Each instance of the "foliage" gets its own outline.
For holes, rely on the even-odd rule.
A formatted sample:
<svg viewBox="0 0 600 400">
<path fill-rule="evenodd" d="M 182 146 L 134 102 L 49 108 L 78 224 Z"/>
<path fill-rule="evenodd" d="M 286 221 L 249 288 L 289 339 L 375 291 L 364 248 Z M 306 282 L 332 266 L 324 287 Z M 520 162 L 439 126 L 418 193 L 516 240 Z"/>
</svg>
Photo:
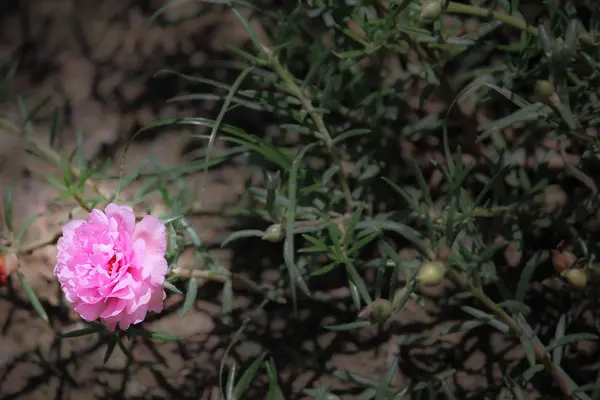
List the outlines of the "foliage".
<svg viewBox="0 0 600 400">
<path fill-rule="evenodd" d="M 269 227 L 258 224 L 234 233 L 222 243 L 226 247 L 238 240 L 267 240 L 283 255 L 280 287 L 261 290 L 265 302 L 290 301 L 295 311 L 301 298 L 312 298 L 316 288 L 348 287 L 349 300 L 327 300 L 356 313 L 356 319 L 321 328 L 334 331 L 359 330 L 377 324 L 386 335 L 398 334 L 396 317 L 409 302 L 425 303 L 427 288 L 449 280 L 455 289 L 447 300 L 461 308 L 463 320 L 444 333 L 468 332 L 486 325 L 521 343 L 524 360 L 504 372 L 503 387 L 516 398 L 523 398 L 535 379 L 551 379 L 541 395 L 584 399 L 599 398 L 600 386 L 571 376 L 561 363 L 566 347 L 583 340 L 596 340 L 600 325 L 575 324 L 586 309 L 596 312 L 598 235 L 588 222 L 598 213 L 597 183 L 588 173 L 598 162 L 596 128 L 600 115 L 597 89 L 600 82 L 600 10 L 590 1 L 476 1 L 470 2 L 401 0 L 337 1 L 314 0 L 264 10 L 247 2 L 233 1 L 226 5 L 252 40 L 247 49 L 229 48 L 237 62 L 220 65 L 236 72 L 238 78 L 226 83 L 166 70 L 195 85 L 212 87 L 209 92 L 184 94 L 169 101 L 220 100 L 217 118 L 189 117 L 158 121 L 137 133 L 168 125 L 193 125 L 210 130 L 204 155 L 184 167 L 119 177 L 121 189 L 137 179 L 145 182 L 134 203 L 153 191 L 161 194 L 169 209 L 163 220 L 169 227 L 168 262 L 173 266 L 184 248 L 193 248 L 208 269 L 186 273 L 172 268 L 166 286 L 171 292 L 186 293 L 182 317 L 193 307 L 198 293 L 196 279 L 212 279 L 223 283 L 222 303 L 225 317 L 233 310 L 232 273 L 217 263 L 188 219 L 203 211 L 184 188 L 175 193 L 166 186 L 227 161 L 239 162 L 239 154 L 253 154 L 243 159 L 249 171 L 263 171 L 264 185 L 248 184 L 239 213 L 261 218 Z M 79 154 L 60 155 L 51 147 L 59 126 L 54 127 L 49 145 L 31 142 L 31 152 L 61 172 L 60 177 L 47 175 L 45 179 L 87 211 L 119 196 L 103 192 L 95 182 L 111 178 L 90 166 Z M 377 381 L 337 368 L 332 375 L 357 389 L 363 399 L 398 399 L 427 393 L 433 397 L 461 398 L 452 388 L 453 367 L 447 368 L 402 388 L 393 383 L 400 360 L 395 359 Z M 274 359 L 265 352 L 242 372 L 226 356 L 223 361 L 222 386 L 225 399 L 243 399 L 259 375 L 267 377 L 269 399 L 286 398 Z M 246 131 L 226 122 L 227 112 L 239 107 L 274 119 L 279 127 L 277 135 Z M 6 252 L 26 253 L 41 244 L 20 244 L 21 229 L 10 224 L 10 189 L 4 190 Z M 554 282 L 556 298 L 568 298 L 568 308 L 545 302 L 539 311 L 539 282 Z M 35 116 L 24 108 L 20 121 L 2 120 L 4 126 L 28 140 L 26 123 Z M 332 399 L 342 395 L 327 387 L 306 387 L 302 393 L 316 399 Z M 139 329 L 110 338 L 107 356 L 125 335 L 135 334 L 157 339 L 176 339 Z M 550 336 L 541 333 L 536 313 L 546 313 L 557 310 Z M 404 347 L 416 343 L 440 344 L 444 339 L 424 333 L 403 338 Z M 558 187 L 567 192 L 570 201 L 556 208 L 547 201 L 550 191 Z M 31 289 L 27 293 L 43 319 L 49 319 Z M 155 19 L 182 1 L 173 1 L 155 13 Z M 213 148 L 218 140 L 231 145 L 225 152 Z M 512 266 L 505 255 L 509 250 L 520 256 Z M 532 4 L 539 9 L 536 16 L 522 14 Z M 398 255 L 401 250 L 413 249 L 412 260 Z M 94 327 L 64 337 L 101 331 Z M 280 288 L 289 288 L 289 299 L 281 299 Z"/>
</svg>

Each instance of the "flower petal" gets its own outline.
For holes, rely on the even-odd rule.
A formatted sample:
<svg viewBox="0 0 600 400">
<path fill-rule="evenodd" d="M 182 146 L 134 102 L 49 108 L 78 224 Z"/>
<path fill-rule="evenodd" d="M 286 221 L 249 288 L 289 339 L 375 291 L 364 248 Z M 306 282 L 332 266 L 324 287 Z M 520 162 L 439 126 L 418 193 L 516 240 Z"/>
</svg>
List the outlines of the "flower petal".
<svg viewBox="0 0 600 400">
<path fill-rule="evenodd" d="M 106 215 L 109 219 L 111 218 L 115 218 L 119 224 L 119 228 L 123 229 L 129 234 L 133 233 L 135 225 L 135 215 L 131 206 L 121 206 L 111 203 L 106 206 L 105 211 Z"/>
<path fill-rule="evenodd" d="M 166 294 L 165 290 L 161 287 L 154 287 L 153 290 L 152 295 L 148 304 L 148 311 L 159 313 L 163 310 L 164 302 L 165 297 L 166 299 Z"/>
<path fill-rule="evenodd" d="M 76 229 L 80 226 L 86 222 L 83 220 L 73 220 L 63 225 L 62 230 L 62 236 L 68 239 L 72 238 L 74 234 Z"/>
<path fill-rule="evenodd" d="M 151 253 L 159 254 L 164 256 L 167 247 L 166 232 L 166 227 L 159 219 L 153 216 L 145 216 L 135 227 L 133 238 L 134 241 L 141 239 L 145 241 L 145 251 Z"/>
<path fill-rule="evenodd" d="M 92 224 L 105 225 L 108 223 L 108 219 L 104 212 L 100 211 L 102 210 L 95 209 L 88 214 L 88 223 Z"/>
<path fill-rule="evenodd" d="M 100 316 L 105 319 L 118 316 L 122 312 L 126 305 L 126 301 L 121 299 L 116 298 L 112 298 L 107 301 L 107 304 L 104 310 Z"/>
<path fill-rule="evenodd" d="M 104 304 L 100 303 L 92 304 L 82 302 L 74 307 L 74 311 L 80 314 L 83 319 L 89 322 L 95 321 L 100 315 L 103 309 Z"/>
</svg>

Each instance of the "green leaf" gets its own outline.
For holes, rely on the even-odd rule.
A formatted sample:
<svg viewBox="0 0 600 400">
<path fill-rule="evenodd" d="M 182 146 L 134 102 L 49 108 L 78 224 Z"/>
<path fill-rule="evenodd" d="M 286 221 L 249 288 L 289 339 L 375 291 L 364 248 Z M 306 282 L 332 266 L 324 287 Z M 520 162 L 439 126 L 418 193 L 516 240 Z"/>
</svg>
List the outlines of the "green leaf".
<svg viewBox="0 0 600 400">
<path fill-rule="evenodd" d="M 17 274 L 21 284 L 27 296 L 33 307 L 43 321 L 50 327 L 49 319 L 47 314 L 40 302 L 38 298 L 32 288 L 27 281 L 20 269 L 17 269 Z"/>
<path fill-rule="evenodd" d="M 106 364 L 110 358 L 119 339 L 117 335 L 116 334 L 112 334 L 109 339 L 106 352 L 103 361 L 104 364 Z"/>
<path fill-rule="evenodd" d="M 500 321 L 495 317 L 490 314 L 484 312 L 475 308 L 467 306 L 462 306 L 461 309 L 474 317 L 478 320 L 484 322 L 497 329 L 503 333 L 507 333 L 510 331 L 509 327 L 505 323 Z"/>
<path fill-rule="evenodd" d="M 497 304 L 498 306 L 499 307 L 507 310 L 513 313 L 520 313 L 524 315 L 527 315 L 531 313 L 531 308 L 525 304 L 524 303 L 513 300 L 507 300 Z"/>
<path fill-rule="evenodd" d="M 172 223 L 181 219 L 185 217 L 182 215 L 177 215 L 179 216 L 162 217 L 161 220 L 165 225 L 172 224 Z"/>
<path fill-rule="evenodd" d="M 430 251 L 419 233 L 411 227 L 401 223 L 393 221 L 380 219 L 372 219 L 368 220 L 363 220 L 357 224 L 356 229 L 372 229 L 386 231 L 392 231 L 397 233 L 402 236 L 417 247 L 423 254 L 428 255 Z"/>
<path fill-rule="evenodd" d="M 13 185 L 9 184 L 5 186 L 3 195 L 4 217 L 6 225 L 9 231 L 13 233 L 13 225 L 12 204 Z"/>
<path fill-rule="evenodd" d="M 60 158 L 62 173 L 63 171 L 63 180 L 67 188 L 71 187 L 73 183 L 73 178 L 71 168 L 66 157 L 62 156 Z"/>
<path fill-rule="evenodd" d="M 558 341 L 565 336 L 566 326 L 566 314 L 562 313 L 560 317 L 555 331 L 555 335 L 554 342 Z M 552 352 L 552 359 L 556 365 L 560 366 L 562 359 L 564 346 L 560 345 L 554 348 Z"/>
<path fill-rule="evenodd" d="M 171 0 L 165 4 L 152 14 L 151 19 L 151 21 L 153 21 L 161 15 L 163 14 L 170 9 L 186 2 L 190 1 L 192 0 Z"/>
<path fill-rule="evenodd" d="M 133 362 L 133 357 L 130 351 L 125 345 L 120 338 L 119 340 L 118 338 L 117 342 L 121 350 L 126 357 L 129 361 L 129 362 Z"/>
<path fill-rule="evenodd" d="M 222 314 L 225 316 L 230 316 L 233 310 L 233 290 L 231 281 L 227 281 L 223 286 L 221 297 L 222 305 Z"/>
<path fill-rule="evenodd" d="M 284 170 L 287 171 L 291 166 L 291 162 L 288 156 L 278 148 L 270 144 L 264 140 L 247 134 L 238 132 L 232 133 L 233 136 L 222 136 L 221 140 L 238 144 L 243 145 L 262 155 L 267 159 L 275 163 Z"/>
<path fill-rule="evenodd" d="M 541 251 L 536 251 L 532 256 L 527 262 L 521 274 L 518 284 L 515 296 L 515 300 L 522 303 L 529 288 L 529 284 L 534 272 L 536 267 L 540 264 L 541 256 Z"/>
<path fill-rule="evenodd" d="M 518 384 L 515 380 L 508 375 L 504 375 L 503 379 L 506 385 L 512 393 L 513 395 L 515 400 L 525 400 L 525 395 L 523 390 Z"/>
<path fill-rule="evenodd" d="M 508 173 L 510 171 L 514 168 L 512 165 L 507 165 L 503 167 L 489 179 L 486 184 L 482 190 L 478 195 L 473 204 L 472 211 L 481 206 L 486 195 L 498 184 L 502 184 L 502 181 Z"/>
<path fill-rule="evenodd" d="M 333 144 L 338 144 L 350 138 L 358 136 L 362 136 L 368 134 L 372 132 L 371 129 L 358 128 L 356 129 L 352 129 L 345 132 L 333 138 Z"/>
<path fill-rule="evenodd" d="M 345 331 L 357 329 L 373 325 L 373 323 L 369 321 L 358 321 L 354 322 L 341 324 L 329 325 L 323 327 L 326 329 L 332 331 Z"/>
<path fill-rule="evenodd" d="M 83 135 L 82 131 L 78 129 L 76 136 L 76 144 L 74 153 L 76 164 L 80 171 L 80 176 L 79 180 L 82 181 L 82 185 L 85 181 L 91 175 L 93 171 L 89 171 L 87 167 L 87 161 L 83 153 Z"/>
<path fill-rule="evenodd" d="M 351 248 L 347 250 L 346 255 L 350 256 L 364 247 L 375 239 L 381 235 L 380 232 L 373 232 L 365 235 L 359 239 L 355 241 Z"/>
<path fill-rule="evenodd" d="M 266 367 L 269 385 L 269 391 L 267 395 L 267 400 L 285 400 L 285 396 L 284 396 L 281 388 L 278 382 L 277 374 L 277 370 L 274 361 L 271 359 L 269 359 L 266 364 Z"/>
<path fill-rule="evenodd" d="M 561 339 L 556 339 L 548 346 L 547 350 L 550 351 L 555 348 L 560 346 L 564 346 L 568 344 L 586 340 L 598 340 L 599 336 L 595 334 L 589 333 L 579 333 L 573 334 L 566 335 L 560 338 Z"/>
<path fill-rule="evenodd" d="M 268 211 L 270 216 L 276 221 L 278 220 L 277 207 L 277 203 L 276 201 L 278 197 L 281 182 L 280 171 L 278 170 L 272 178 L 269 174 L 267 177 L 267 188 L 266 207 Z"/>
<path fill-rule="evenodd" d="M 243 399 L 243 395 L 248 389 L 254 380 L 260 366 L 267 354 L 268 353 L 264 352 L 254 360 L 250 366 L 246 369 L 240 378 L 237 382 L 233 390 L 231 400 L 238 400 Z"/>
<path fill-rule="evenodd" d="M 242 25 L 244 29 L 251 39 L 252 43 L 253 43 L 257 50 L 261 51 L 262 45 L 256 33 L 249 23 L 239 12 L 235 7 L 230 7 L 234 15 Z"/>
<path fill-rule="evenodd" d="M 250 67 L 243 70 L 238 76 L 234 82 L 225 100 L 213 125 L 211 131 L 207 151 L 204 168 L 203 181 L 201 189 L 203 194 L 205 189 L 205 178 L 208 173 L 209 163 L 210 156 L 216 140 L 219 128 L 232 100 L 233 97 L 238 88 L 253 69 L 253 67 Z"/>
<path fill-rule="evenodd" d="M 478 262 L 482 264 L 491 260 L 497 252 L 505 247 L 508 243 L 507 241 L 502 241 L 504 242 L 496 243 L 489 245 L 482 251 L 481 252 L 477 258 Z"/>
<path fill-rule="evenodd" d="M 165 280 L 163 284 L 163 287 L 167 290 L 174 293 L 178 294 L 183 295 L 183 292 L 170 282 L 166 280 Z"/>
<path fill-rule="evenodd" d="M 180 226 L 182 227 L 186 235 L 197 249 L 201 249 L 203 246 L 202 242 L 199 237 L 196 231 L 186 218 L 180 218 L 179 221 Z"/>
<path fill-rule="evenodd" d="M 310 272 L 310 276 L 321 276 L 326 274 L 330 272 L 338 266 L 340 264 L 336 261 Z"/>
<path fill-rule="evenodd" d="M 349 220 L 345 228 L 344 238 L 344 242 L 343 246 L 346 250 L 354 237 L 355 230 L 358 223 L 361 219 L 364 208 L 360 206 L 353 214 Z"/>
<path fill-rule="evenodd" d="M 536 374 L 544 370 L 545 369 L 544 365 L 540 364 L 531 367 L 526 370 L 522 375 L 522 377 L 525 382 L 529 382 Z"/>
<path fill-rule="evenodd" d="M 287 156 L 276 147 L 257 137 L 248 134 L 244 131 L 231 125 L 220 123 L 218 129 L 222 132 L 234 136 L 224 136 L 220 139 L 245 145 L 262 154 L 267 158 L 281 166 L 285 170 L 289 169 L 291 162 Z M 141 134 L 151 129 L 173 125 L 188 125 L 208 127 L 212 129 L 215 126 L 216 122 L 212 120 L 204 118 L 188 117 L 174 118 L 154 121 L 153 123 L 138 130 L 127 142 L 130 143 Z"/>
<path fill-rule="evenodd" d="M 488 123 L 482 127 L 483 133 L 477 138 L 476 142 L 480 142 L 495 133 L 499 133 L 512 126 L 518 123 L 531 121 L 535 121 L 546 115 L 543 111 L 547 107 L 543 104 L 539 103 L 534 103 L 526 106 L 507 116 Z"/>
<path fill-rule="evenodd" d="M 59 334 L 57 336 L 62 339 L 78 337 L 95 333 L 101 332 L 106 330 L 105 326 L 101 325 L 97 325 L 89 328 L 85 328 L 68 332 Z"/>
<path fill-rule="evenodd" d="M 404 287 L 397 292 L 393 293 L 392 306 L 393 311 L 396 312 L 400 311 L 411 297 L 412 295 L 413 297 L 416 284 L 416 279 L 413 277 Z"/>
<path fill-rule="evenodd" d="M 58 137 L 59 127 L 59 111 L 58 107 L 55 107 L 55 108 L 52 115 L 52 121 L 50 131 L 50 137 L 49 141 L 50 147 L 54 147 L 55 142 L 57 137 Z"/>
<path fill-rule="evenodd" d="M 149 331 L 139 328 L 129 328 L 127 331 L 128 334 L 135 336 L 139 336 L 150 339 L 154 340 L 171 341 L 175 341 L 179 340 L 177 337 L 170 335 L 162 333 Z"/>
<path fill-rule="evenodd" d="M 532 367 L 536 365 L 536 358 L 534 346 L 532 339 L 524 335 L 520 337 L 521 344 L 525 354 L 526 358 L 530 365 L 530 367 Z"/>
<path fill-rule="evenodd" d="M 67 193 L 70 198 L 70 194 L 68 194 L 68 188 L 62 183 L 52 176 L 48 174 L 42 173 L 42 177 L 50 184 L 55 187 L 61 192 Z"/>
<path fill-rule="evenodd" d="M 345 263 L 347 273 L 351 282 L 355 285 L 359 292 L 360 296 L 366 305 L 371 304 L 372 299 L 363 279 L 361 278 L 356 269 L 349 261 Z"/>
<path fill-rule="evenodd" d="M 302 237 L 313 245 L 312 248 L 315 251 L 325 252 L 328 250 L 328 246 L 322 238 L 318 238 L 311 236 L 307 234 L 303 234 Z"/>
<path fill-rule="evenodd" d="M 341 242 L 340 240 L 341 232 L 337 225 L 334 222 L 330 221 L 328 222 L 327 229 L 330 237 L 329 238 L 332 245 L 331 247 L 335 256 L 339 260 L 341 260 L 342 256 Z"/>
<path fill-rule="evenodd" d="M 393 296 L 396 289 L 398 273 L 402 273 L 402 274 L 407 282 L 413 280 L 413 274 L 407 269 L 402 261 L 396 252 L 386 240 L 382 240 L 382 248 L 388 259 L 391 259 L 394 263 L 394 268 L 392 274 L 392 279 L 390 283 L 390 295 Z"/>
<path fill-rule="evenodd" d="M 237 363 L 233 359 L 232 363 L 231 367 L 230 367 L 226 384 L 225 393 L 225 400 L 234 400 L 233 394 L 232 394 L 235 381 L 236 371 L 237 373 Z"/>
<path fill-rule="evenodd" d="M 22 239 L 25 234 L 34 222 L 36 222 L 38 219 L 42 214 L 31 215 L 20 227 L 19 230 L 15 239 L 15 243 L 18 249 L 19 246 L 20 247 Z"/>
<path fill-rule="evenodd" d="M 391 186 L 393 190 L 401 196 L 414 211 L 419 211 L 419 207 L 415 201 L 410 197 L 406 191 L 405 191 L 396 184 L 391 181 L 386 177 L 382 177 L 382 178 L 387 184 Z"/>
<path fill-rule="evenodd" d="M 426 182 L 420 167 L 415 159 L 411 158 L 411 163 L 416 176 L 419 187 L 424 197 L 425 202 L 427 206 L 432 206 L 433 202 L 429 188 L 429 186 Z"/>
<path fill-rule="evenodd" d="M 242 238 L 253 237 L 257 237 L 261 238 L 264 234 L 264 232 L 260 230 L 241 230 L 231 233 L 226 239 L 225 238 L 221 244 L 222 248 L 226 246 L 228 244 L 238 239 Z"/>
<path fill-rule="evenodd" d="M 578 393 L 587 392 L 592 392 L 596 391 L 596 392 L 600 391 L 600 382 L 596 382 L 594 383 L 593 383 L 582 385 L 574 389 L 572 393 L 574 394 Z M 592 399 L 596 399 L 599 397 L 592 395 Z"/>
<path fill-rule="evenodd" d="M 353 281 L 349 280 L 348 284 L 348 288 L 355 308 L 360 310 L 361 306 L 361 297 L 358 289 L 356 285 Z"/>
<path fill-rule="evenodd" d="M 184 317 L 187 313 L 192 307 L 195 303 L 197 295 L 198 285 L 196 278 L 192 278 L 188 281 L 187 292 L 185 297 L 183 309 L 181 313 L 181 317 Z"/>
<path fill-rule="evenodd" d="M 292 287 L 292 297 L 294 310 L 297 312 L 297 304 L 296 289 L 297 287 L 310 296 L 308 288 L 305 283 L 295 262 L 294 228 L 295 226 L 297 194 L 297 182 L 300 165 L 304 155 L 318 144 L 313 143 L 304 147 L 296 157 L 293 162 L 290 170 L 288 182 L 288 199 L 289 203 L 287 208 L 285 228 L 284 255 L 284 261 L 289 274 Z"/>
<path fill-rule="evenodd" d="M 394 376 L 398 367 L 398 363 L 395 358 L 390 364 L 388 368 L 378 384 L 375 395 L 374 396 L 374 400 L 387 400 L 389 395 L 391 383 Z"/>
</svg>

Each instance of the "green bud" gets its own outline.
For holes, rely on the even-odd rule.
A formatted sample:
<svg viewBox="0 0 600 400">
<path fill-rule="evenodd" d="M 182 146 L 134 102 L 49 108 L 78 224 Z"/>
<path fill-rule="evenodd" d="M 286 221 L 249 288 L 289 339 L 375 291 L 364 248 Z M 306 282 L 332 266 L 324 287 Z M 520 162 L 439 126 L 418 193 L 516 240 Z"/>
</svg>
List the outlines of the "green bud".
<svg viewBox="0 0 600 400">
<path fill-rule="evenodd" d="M 373 322 L 378 323 L 383 323 L 392 315 L 393 311 L 392 304 L 388 300 L 379 298 L 375 300 L 368 306 L 362 309 L 359 314 L 358 318 L 363 320 L 367 319 Z"/>
<path fill-rule="evenodd" d="M 417 274 L 416 279 L 418 283 L 422 286 L 435 286 L 439 284 L 443 281 L 445 275 L 446 269 L 445 263 L 439 260 L 433 261 L 427 261 L 422 264 Z"/>
<path fill-rule="evenodd" d="M 372 319 L 378 323 L 382 323 L 386 321 L 390 317 L 392 313 L 392 305 L 388 300 L 384 299 L 377 299 L 371 304 L 372 310 Z"/>
<path fill-rule="evenodd" d="M 583 32 L 579 34 L 579 39 L 582 44 L 589 46 L 593 46 L 597 45 L 597 43 L 596 38 L 594 34 L 590 32 Z"/>
<path fill-rule="evenodd" d="M 420 18 L 422 22 L 432 22 L 438 19 L 442 14 L 442 5 L 440 0 L 432 0 L 422 5 L 421 9 Z"/>
<path fill-rule="evenodd" d="M 549 99 L 555 92 L 553 84 L 550 81 L 546 80 L 538 80 L 535 85 L 535 94 L 541 99 Z"/>
<path fill-rule="evenodd" d="M 266 229 L 266 230 L 262 237 L 263 240 L 266 240 L 274 243 L 279 242 L 284 239 L 285 235 L 283 228 L 281 224 L 274 224 L 270 226 Z"/>
</svg>

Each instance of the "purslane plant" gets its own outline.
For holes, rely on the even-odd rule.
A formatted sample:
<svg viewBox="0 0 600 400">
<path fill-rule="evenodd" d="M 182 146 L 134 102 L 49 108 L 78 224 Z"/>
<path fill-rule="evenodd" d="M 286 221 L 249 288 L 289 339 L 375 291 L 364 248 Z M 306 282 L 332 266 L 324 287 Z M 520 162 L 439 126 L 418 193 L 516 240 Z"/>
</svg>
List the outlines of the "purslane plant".
<svg viewBox="0 0 600 400">
<path fill-rule="evenodd" d="M 389 337 L 398 333 L 392 320 L 410 300 L 422 304 L 424 289 L 450 279 L 459 291 L 453 299 L 469 319 L 446 332 L 466 332 L 486 324 L 516 341 L 525 355 L 520 365 L 508 367 L 500 384 L 520 399 L 533 380 L 543 374 L 554 382 L 542 388 L 565 398 L 599 398 L 600 386 L 573 378 L 562 363 L 565 347 L 582 340 L 597 340 L 597 333 L 569 331 L 569 323 L 597 298 L 597 236 L 581 224 L 580 214 L 592 215 L 598 206 L 596 181 L 586 173 L 582 162 L 597 158 L 597 137 L 586 132 L 600 121 L 596 88 L 600 81 L 600 67 L 597 62 L 600 15 L 598 8 L 569 1 L 543 2 L 548 24 L 532 26 L 518 9 L 523 2 L 500 0 L 471 5 L 448 1 L 410 1 L 327 2 L 314 0 L 280 12 L 262 11 L 248 2 L 234 1 L 228 6 L 252 39 L 252 49 L 231 49 L 241 62 L 224 65 L 241 72 L 232 84 L 179 74 L 190 82 L 214 85 L 216 93 L 182 95 L 171 102 L 219 98 L 223 103 L 216 119 L 187 117 L 155 122 L 154 127 L 173 124 L 209 127 L 211 133 L 206 157 L 189 168 L 199 172 L 216 162 L 250 152 L 272 162 L 263 186 L 248 185 L 242 214 L 258 216 L 270 225 L 267 229 L 240 230 L 221 242 L 223 246 L 244 237 L 279 243 L 283 252 L 282 279 L 273 287 L 250 285 L 268 302 L 297 304 L 299 294 L 314 301 L 313 283 L 330 276 L 346 278 L 347 298 L 326 300 L 337 309 L 357 311 L 356 320 L 322 327 L 330 331 L 348 331 L 378 324 Z M 68 299 L 87 321 L 101 317 L 120 336 L 141 333 L 128 326 L 143 321 L 147 311 L 160 311 L 163 287 L 178 292 L 177 281 L 189 279 L 183 314 L 192 307 L 197 294 L 196 277 L 223 281 L 223 309 L 231 311 L 233 275 L 219 268 L 187 221 L 195 207 L 168 193 L 160 178 L 154 184 L 171 210 L 164 222 L 133 214 L 133 208 L 111 205 L 103 212 L 93 211 L 88 222 L 69 222 L 60 241 L 58 275 Z M 404 388 L 392 384 L 400 362 L 395 354 L 378 382 L 334 366 L 332 375 L 357 389 L 365 399 L 398 399 L 426 392 L 457 399 L 449 383 L 455 371 L 451 367 Z M 544 279 L 563 282 L 577 304 L 567 311 L 559 310 L 550 339 L 541 334 L 530 305 L 532 281 Z M 224 398 L 242 399 L 264 366 L 269 386 L 269 398 L 284 398 L 274 362 L 262 353 L 241 376 L 225 354 L 221 374 Z M 82 186 L 95 188 L 93 170 L 75 171 L 63 157 L 42 151 L 63 170 L 66 192 L 84 211 L 115 200 L 116 195 L 106 194 L 94 199 L 83 195 Z M 222 122 L 232 106 L 276 114 L 280 128 L 276 137 L 264 137 Z M 575 210 L 550 211 L 543 198 L 551 179 L 565 186 L 564 174 L 578 182 L 574 194 L 582 201 Z M 192 247 L 211 269 L 203 271 L 172 268 L 182 249 Z M 405 166 L 398 153 L 412 153 L 408 146 L 439 146 L 441 155 Z M 404 347 L 440 344 L 425 332 L 412 336 L 399 334 Z M 447 16 L 476 17 L 482 22 L 468 32 L 452 28 Z M 242 6 L 253 10 L 270 35 L 260 35 L 239 10 Z M 8 239 L 13 254 L 56 242 L 56 236 L 19 248 L 14 237 Z M 302 388 L 312 398 L 336 398 L 336 391 L 325 387 Z M 220 157 L 210 152 L 216 139 L 240 146 Z M 421 110 L 433 93 L 445 102 L 443 112 Z M 509 269 L 501 254 L 510 246 L 520 259 Z M 455 108 L 464 98 L 474 104 L 476 117 Z M 530 158 L 524 150 L 541 142 L 548 152 Z M 149 220 L 166 241 L 147 235 Z M 410 248 L 414 255 L 410 261 L 397 255 L 400 248 Z M 554 269 L 544 275 L 542 267 L 549 252 Z M 555 242 L 568 237 L 570 249 L 558 249 Z M 291 145 L 281 138 L 291 132 L 297 136 Z M 250 167 L 264 169 L 264 165 L 249 157 Z M 570 155 L 565 152 L 567 140 L 575 147 Z"/>
</svg>

